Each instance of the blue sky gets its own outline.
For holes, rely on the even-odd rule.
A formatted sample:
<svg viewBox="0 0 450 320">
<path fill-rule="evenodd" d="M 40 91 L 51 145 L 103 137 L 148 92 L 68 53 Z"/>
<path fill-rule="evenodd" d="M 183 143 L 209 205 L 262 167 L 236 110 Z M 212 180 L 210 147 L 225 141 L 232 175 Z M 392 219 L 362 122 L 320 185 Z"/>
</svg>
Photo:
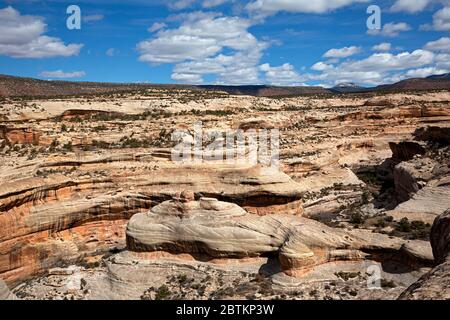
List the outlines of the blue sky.
<svg viewBox="0 0 450 320">
<path fill-rule="evenodd" d="M 450 72 L 450 0 L 285 0 L 201 0 L 147 1 L 141 0 L 121 1 L 113 0 L 73 1 L 1 0 L 0 5 L 0 73 L 46 79 L 66 79 L 80 81 L 172 83 L 217 84 L 323 85 L 332 86 L 342 82 L 353 82 L 367 86 L 398 81 L 407 78 Z M 81 30 L 68 30 L 66 8 L 72 4 L 81 7 Z M 381 9 L 381 30 L 368 30 L 366 23 L 369 16 L 366 11 L 369 5 L 378 5 Z"/>
</svg>

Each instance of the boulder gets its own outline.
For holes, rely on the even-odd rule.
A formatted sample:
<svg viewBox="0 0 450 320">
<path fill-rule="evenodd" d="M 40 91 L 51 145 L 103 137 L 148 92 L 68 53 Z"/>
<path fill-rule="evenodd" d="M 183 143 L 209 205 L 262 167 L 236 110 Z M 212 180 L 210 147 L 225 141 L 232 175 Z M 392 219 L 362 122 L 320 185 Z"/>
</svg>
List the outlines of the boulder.
<svg viewBox="0 0 450 320">
<path fill-rule="evenodd" d="M 450 207 L 447 211 L 435 219 L 433 226 L 432 226 L 430 239 L 433 250 L 434 256 L 437 264 L 442 263 L 450 258 Z"/>
<path fill-rule="evenodd" d="M 431 232 L 431 243 L 435 260 L 438 266 L 426 274 L 402 293 L 399 299 L 406 300 L 450 300 L 450 257 L 449 253 L 450 245 L 450 209 L 435 219 Z"/>
</svg>

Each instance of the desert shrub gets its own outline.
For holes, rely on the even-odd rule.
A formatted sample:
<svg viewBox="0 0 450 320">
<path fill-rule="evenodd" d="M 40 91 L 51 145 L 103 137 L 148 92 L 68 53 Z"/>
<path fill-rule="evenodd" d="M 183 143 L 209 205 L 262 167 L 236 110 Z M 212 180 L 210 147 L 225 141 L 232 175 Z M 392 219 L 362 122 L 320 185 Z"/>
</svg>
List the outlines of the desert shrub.
<svg viewBox="0 0 450 320">
<path fill-rule="evenodd" d="M 363 223 L 365 219 L 364 218 L 360 211 L 356 211 L 352 213 L 350 217 L 350 223 L 358 225 Z"/>
<path fill-rule="evenodd" d="M 408 219 L 408 218 L 404 217 L 406 218 L 402 218 L 398 224 L 397 223 L 396 229 L 397 231 L 404 232 L 410 232 L 411 230 L 411 224 Z"/>
<path fill-rule="evenodd" d="M 163 285 L 157 289 L 156 292 L 155 300 L 163 300 L 167 299 L 170 295 L 170 293 L 169 288 L 165 285 Z"/>
</svg>

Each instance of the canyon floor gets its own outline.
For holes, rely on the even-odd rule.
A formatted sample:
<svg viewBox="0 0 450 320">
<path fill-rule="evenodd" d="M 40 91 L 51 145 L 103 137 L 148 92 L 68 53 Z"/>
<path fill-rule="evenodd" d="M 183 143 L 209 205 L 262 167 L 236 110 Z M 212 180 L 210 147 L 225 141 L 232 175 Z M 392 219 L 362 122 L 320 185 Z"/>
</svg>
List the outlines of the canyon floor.
<svg viewBox="0 0 450 320">
<path fill-rule="evenodd" d="M 324 95 L 307 95 L 295 97 L 270 97 L 234 96 L 223 92 L 160 88 L 135 92 L 59 98 L 3 98 L 0 103 L 0 277 L 10 289 L 5 296 L 23 299 L 225 299 L 415 299 L 450 298 L 450 273 L 447 256 L 449 227 L 445 214 L 450 208 L 450 91 Z M 175 145 L 171 135 L 177 130 L 193 131 L 199 120 L 205 132 L 280 130 L 279 165 L 275 167 L 235 162 L 213 161 L 180 164 L 172 160 L 171 153 Z"/>
</svg>

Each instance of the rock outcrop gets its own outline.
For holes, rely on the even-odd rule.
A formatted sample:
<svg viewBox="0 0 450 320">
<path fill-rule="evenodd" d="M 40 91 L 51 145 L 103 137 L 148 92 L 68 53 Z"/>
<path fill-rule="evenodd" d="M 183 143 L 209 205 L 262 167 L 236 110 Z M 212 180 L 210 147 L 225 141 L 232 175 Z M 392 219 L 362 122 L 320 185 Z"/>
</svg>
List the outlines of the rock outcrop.
<svg viewBox="0 0 450 320">
<path fill-rule="evenodd" d="M 433 250 L 434 257 L 437 264 L 444 263 L 445 261 L 450 259 L 450 207 L 447 211 L 440 216 L 436 218 L 432 227 L 430 240 Z"/>
<path fill-rule="evenodd" d="M 392 161 L 399 162 L 393 170 L 393 175 L 395 186 L 396 195 L 399 205 L 392 211 L 388 213 L 398 219 L 406 217 L 411 220 L 418 220 L 432 224 L 435 218 L 444 212 L 450 207 L 450 151 L 446 137 L 448 128 L 429 127 L 420 129 L 415 132 L 416 139 L 425 141 L 429 144 L 424 147 L 413 142 L 407 145 L 403 143 L 404 148 L 399 148 L 399 145 L 391 144 L 393 155 Z"/>
<path fill-rule="evenodd" d="M 427 263 L 432 259 L 429 245 L 423 241 L 408 242 L 400 239 L 392 239 L 385 235 L 360 230 L 348 231 L 330 228 L 318 222 L 301 217 L 278 214 L 262 216 L 252 215 L 236 205 L 202 197 L 199 201 L 175 200 L 165 202 L 153 208 L 147 213 L 140 213 L 133 216 L 127 226 L 127 248 L 135 252 L 168 252 L 176 254 L 206 255 L 212 258 L 238 258 L 257 257 L 269 254 L 278 254 L 281 268 L 286 274 L 293 276 L 301 276 L 319 265 L 333 261 L 362 260 L 371 253 L 380 254 L 384 251 L 405 254 L 421 263 Z"/>
<path fill-rule="evenodd" d="M 400 297 L 400 299 L 411 300 L 450 300 L 450 209 L 436 219 L 431 230 L 431 242 L 435 259 L 438 266 L 424 276 L 406 290 Z"/>
<path fill-rule="evenodd" d="M 139 212 L 147 211 L 150 207 L 163 201 L 175 197 L 183 190 L 189 190 L 194 197 L 212 196 L 239 204 L 249 211 L 259 215 L 279 213 L 302 215 L 301 197 L 297 183 L 291 180 L 287 175 L 272 168 L 218 165 L 178 166 L 148 155 L 148 159 L 136 156 L 123 156 L 95 159 L 56 161 L 25 168 L 19 173 L 10 172 L 9 180 L 0 185 L 0 274 L 9 283 L 19 281 L 44 271 L 51 267 L 71 263 L 82 260 L 86 257 L 125 248 L 125 228 L 129 218 Z M 135 166 L 140 171 L 133 175 L 116 173 L 117 165 Z M 81 171 L 77 177 L 71 177 L 63 174 L 69 168 Z M 52 174 L 35 177 L 26 177 L 40 170 L 49 170 Z M 90 170 L 94 166 L 108 175 L 92 176 Z M 153 169 L 147 169 L 150 164 Z"/>
<path fill-rule="evenodd" d="M 5 140 L 7 144 L 11 145 L 20 144 L 25 144 L 29 145 L 34 144 L 38 144 L 39 140 L 42 135 L 42 133 L 32 128 L 26 127 L 14 127 L 10 126 L 0 125 L 0 139 Z"/>
<path fill-rule="evenodd" d="M 15 300 L 17 299 L 15 295 L 11 293 L 9 289 L 3 280 L 0 279 L 0 301 L 3 300 Z"/>
</svg>

